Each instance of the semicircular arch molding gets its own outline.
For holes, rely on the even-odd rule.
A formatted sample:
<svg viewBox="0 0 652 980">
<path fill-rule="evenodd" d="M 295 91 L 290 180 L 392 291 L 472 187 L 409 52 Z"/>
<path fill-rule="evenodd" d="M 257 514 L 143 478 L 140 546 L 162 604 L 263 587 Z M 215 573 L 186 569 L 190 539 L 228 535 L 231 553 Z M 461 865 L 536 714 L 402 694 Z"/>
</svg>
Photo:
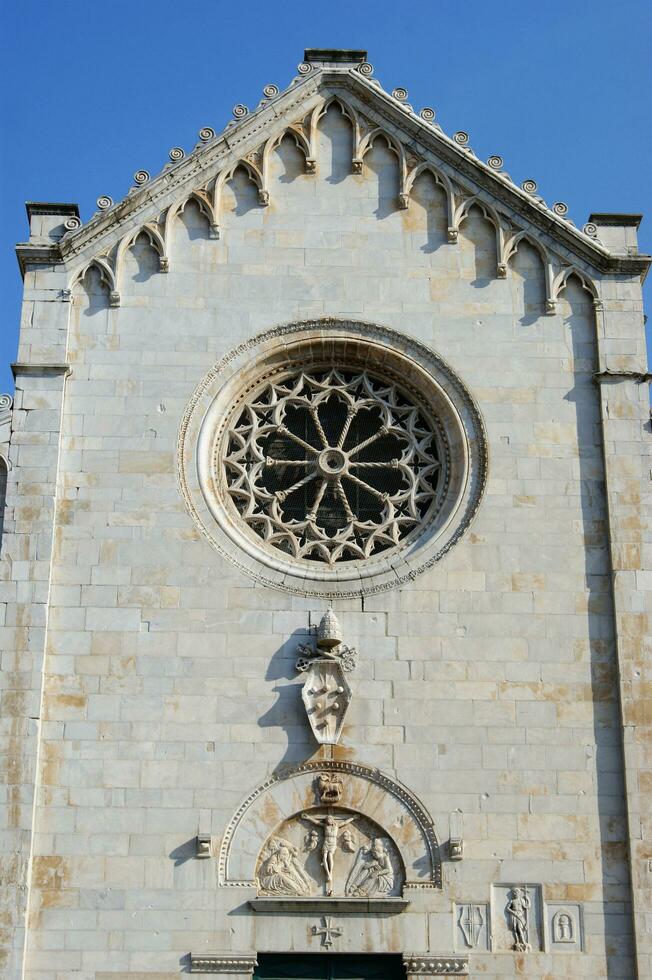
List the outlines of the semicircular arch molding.
<svg viewBox="0 0 652 980">
<path fill-rule="evenodd" d="M 300 811 L 313 809 L 316 804 L 315 778 L 323 773 L 337 774 L 341 780 L 342 792 L 336 806 L 361 815 L 384 829 L 399 851 L 405 870 L 405 888 L 441 888 L 442 880 L 440 847 L 432 820 L 424 806 L 410 790 L 377 769 L 362 764 L 343 761 L 310 762 L 273 776 L 250 794 L 234 814 L 225 831 L 220 848 L 218 862 L 218 883 L 223 886 L 255 886 L 256 867 L 261 851 L 276 828 Z"/>
</svg>

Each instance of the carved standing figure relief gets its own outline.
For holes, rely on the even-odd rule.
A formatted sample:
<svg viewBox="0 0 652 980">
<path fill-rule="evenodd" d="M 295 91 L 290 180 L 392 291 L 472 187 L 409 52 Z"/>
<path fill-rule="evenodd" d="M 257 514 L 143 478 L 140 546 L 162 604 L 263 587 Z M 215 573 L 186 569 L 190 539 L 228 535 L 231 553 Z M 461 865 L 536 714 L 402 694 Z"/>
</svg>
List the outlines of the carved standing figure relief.
<svg viewBox="0 0 652 980">
<path fill-rule="evenodd" d="M 512 891 L 505 910 L 509 927 L 514 937 L 513 950 L 519 952 L 528 952 L 532 949 L 529 940 L 529 914 L 531 906 L 531 901 L 527 893 L 527 888 L 516 887 Z"/>
<path fill-rule="evenodd" d="M 346 818 L 335 817 L 330 814 L 316 817 L 306 813 L 302 813 L 301 818 L 323 828 L 322 866 L 326 874 L 326 895 L 331 896 L 333 892 L 334 859 L 338 844 L 338 839 L 340 831 L 344 826 L 351 823 L 355 820 L 355 816 Z"/>
<path fill-rule="evenodd" d="M 293 844 L 282 838 L 273 838 L 268 847 L 268 855 L 262 865 L 259 877 L 261 888 L 265 893 L 272 895 L 284 895 L 307 896 L 312 893 L 312 883 L 299 862 L 298 857 L 298 850 Z"/>
<path fill-rule="evenodd" d="M 390 893 L 394 885 L 394 873 L 389 852 L 389 840 L 381 838 L 376 838 L 368 845 L 361 847 L 346 883 L 346 894 L 353 896 L 374 896 Z"/>
</svg>

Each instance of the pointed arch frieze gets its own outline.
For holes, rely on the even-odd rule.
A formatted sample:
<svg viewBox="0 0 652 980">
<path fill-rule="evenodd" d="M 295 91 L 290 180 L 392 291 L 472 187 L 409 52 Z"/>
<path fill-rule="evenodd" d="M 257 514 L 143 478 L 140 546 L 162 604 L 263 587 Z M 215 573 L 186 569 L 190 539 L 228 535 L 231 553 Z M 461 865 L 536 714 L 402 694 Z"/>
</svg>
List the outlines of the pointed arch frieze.
<svg viewBox="0 0 652 980">
<path fill-rule="evenodd" d="M 92 264 L 96 266 L 108 291 L 110 306 L 120 306 L 120 288 L 126 254 L 140 234 L 145 234 L 159 258 L 159 271 L 166 272 L 174 265 L 172 242 L 174 222 L 193 201 L 207 221 L 209 238 L 219 241 L 225 236 L 221 221 L 225 186 L 239 170 L 256 186 L 259 207 L 269 206 L 271 195 L 269 180 L 271 154 L 287 136 L 291 138 L 305 158 L 305 173 L 314 175 L 319 172 L 318 126 L 330 108 L 336 106 L 351 125 L 351 174 L 361 173 L 366 155 L 380 138 L 396 156 L 398 165 L 395 202 L 397 210 L 408 210 L 418 176 L 428 172 L 446 195 L 448 244 L 458 243 L 459 231 L 473 207 L 477 207 L 495 230 L 497 258 L 495 276 L 500 279 L 508 278 L 511 260 L 521 241 L 527 241 L 538 251 L 544 266 L 547 314 L 555 314 L 558 297 L 570 275 L 576 273 L 599 305 L 597 288 L 591 275 L 574 264 L 568 264 L 567 253 L 555 253 L 554 242 L 542 239 L 518 213 L 505 213 L 504 206 L 495 206 L 487 191 L 473 188 L 461 173 L 451 177 L 450 167 L 413 140 L 404 143 L 399 126 L 383 125 L 381 115 L 374 112 L 371 103 L 361 106 L 350 91 L 326 89 L 314 94 L 313 105 L 307 114 L 299 99 L 295 104 L 296 117 L 283 117 L 270 136 L 269 129 L 251 148 L 227 154 L 212 173 L 196 170 L 201 179 L 173 201 L 131 229 L 110 248 L 93 257 L 72 274 L 68 289 L 62 290 L 62 300 L 70 300 L 72 288 Z"/>
</svg>

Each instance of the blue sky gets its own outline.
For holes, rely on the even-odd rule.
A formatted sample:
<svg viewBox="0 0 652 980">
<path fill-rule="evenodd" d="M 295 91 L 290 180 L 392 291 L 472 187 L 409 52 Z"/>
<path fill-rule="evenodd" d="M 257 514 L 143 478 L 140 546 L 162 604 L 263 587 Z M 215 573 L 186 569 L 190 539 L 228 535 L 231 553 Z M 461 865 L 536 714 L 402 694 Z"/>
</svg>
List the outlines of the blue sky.
<svg viewBox="0 0 652 980">
<path fill-rule="evenodd" d="M 410 4 L 333 0 L 318 5 L 296 0 L 234 4 L 211 0 L 141 4 L 116 0 L 107 5 L 85 0 L 25 0 L 6 5 L 2 32 L 2 152 L 0 230 L 0 286 L 4 308 L 0 336 L 0 392 L 13 390 L 9 363 L 15 359 L 22 285 L 13 248 L 27 237 L 25 200 L 78 202 L 84 220 L 93 213 L 100 193 L 119 199 L 129 190 L 135 170 L 160 171 L 172 146 L 194 147 L 201 126 L 222 130 L 238 101 L 254 108 L 266 83 L 287 86 L 306 47 L 365 47 L 384 88 L 406 87 L 414 107 L 433 106 L 445 131 L 468 130 L 474 150 L 483 159 L 497 152 L 516 182 L 533 176 L 547 202 L 567 201 L 572 219 L 582 225 L 591 211 L 642 212 L 647 215 L 640 232 L 641 251 L 652 251 L 652 128 L 650 124 L 652 5 L 648 0 L 548 0 L 534 4 L 505 0 L 500 5 L 482 0 L 414 0 Z M 646 290 L 648 310 L 652 305 L 652 274 Z"/>
</svg>

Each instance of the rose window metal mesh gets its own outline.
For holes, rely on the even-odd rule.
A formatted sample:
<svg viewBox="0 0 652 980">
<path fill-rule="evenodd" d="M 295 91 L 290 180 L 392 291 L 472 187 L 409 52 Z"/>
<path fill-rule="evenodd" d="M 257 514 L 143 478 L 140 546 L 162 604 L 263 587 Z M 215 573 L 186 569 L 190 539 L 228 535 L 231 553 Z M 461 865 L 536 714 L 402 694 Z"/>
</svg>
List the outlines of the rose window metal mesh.
<svg viewBox="0 0 652 980">
<path fill-rule="evenodd" d="M 227 492 L 244 523 L 266 543 L 294 558 L 331 564 L 365 559 L 397 547 L 438 508 L 446 479 L 445 453 L 440 432 L 396 385 L 363 372 L 330 369 L 296 373 L 263 385 L 236 414 L 229 428 L 222 463 Z"/>
</svg>

